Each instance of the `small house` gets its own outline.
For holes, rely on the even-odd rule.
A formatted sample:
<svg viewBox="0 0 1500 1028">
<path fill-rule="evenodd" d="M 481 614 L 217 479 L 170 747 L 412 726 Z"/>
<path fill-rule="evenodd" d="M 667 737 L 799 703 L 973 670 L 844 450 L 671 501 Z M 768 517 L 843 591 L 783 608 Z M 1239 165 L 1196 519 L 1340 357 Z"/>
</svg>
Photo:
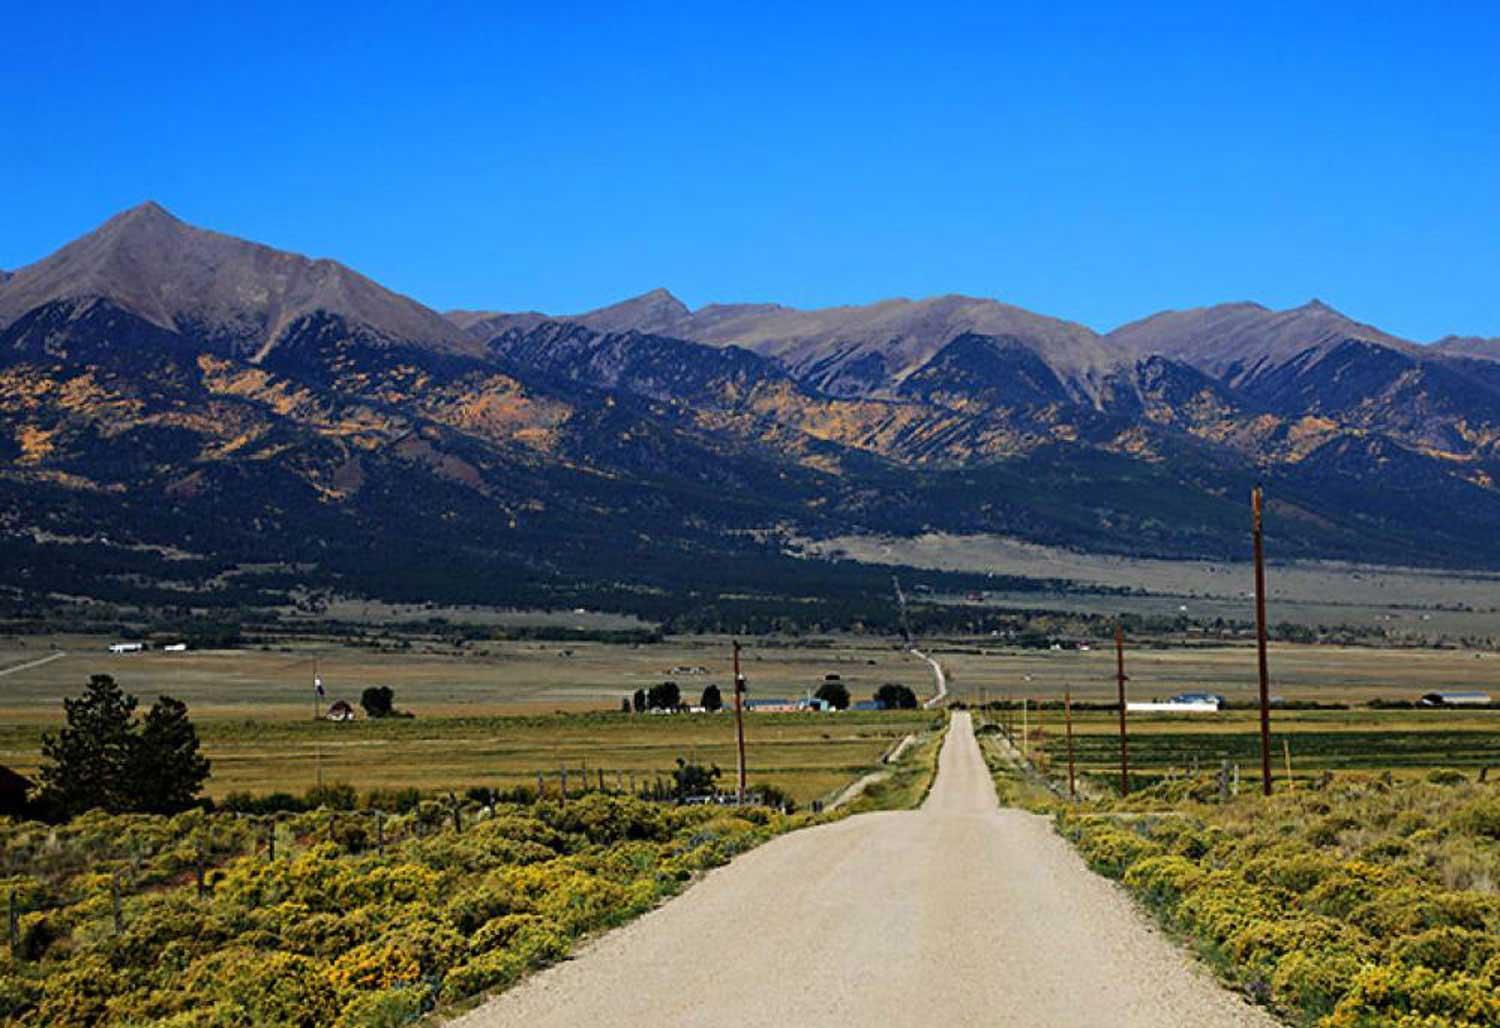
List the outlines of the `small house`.
<svg viewBox="0 0 1500 1028">
<path fill-rule="evenodd" d="M 780 713 L 795 712 L 801 708 L 800 703 L 785 699 L 757 699 L 745 701 L 745 709 L 750 712 L 763 713 Z"/>
<path fill-rule="evenodd" d="M 878 700 L 871 699 L 853 703 L 850 709 L 857 712 L 880 711 L 886 709 L 884 703 Z"/>
<path fill-rule="evenodd" d="M 326 715 L 326 720 L 338 722 L 348 722 L 356 719 L 355 709 L 345 700 L 337 700 L 330 706 Z"/>
<path fill-rule="evenodd" d="M 1492 702 L 1490 694 L 1482 691 L 1435 691 L 1423 695 L 1420 700 L 1420 705 L 1431 707 L 1464 706 L 1487 706 Z"/>
<path fill-rule="evenodd" d="M 1133 713 L 1217 713 L 1220 709 L 1220 703 L 1216 700 L 1204 700 L 1182 701 L 1175 698 L 1165 701 L 1127 701 L 1126 710 Z"/>
<path fill-rule="evenodd" d="M 143 644 L 138 642 L 123 642 L 109 645 L 109 652 L 113 654 L 122 654 L 142 652 L 144 648 Z"/>
</svg>

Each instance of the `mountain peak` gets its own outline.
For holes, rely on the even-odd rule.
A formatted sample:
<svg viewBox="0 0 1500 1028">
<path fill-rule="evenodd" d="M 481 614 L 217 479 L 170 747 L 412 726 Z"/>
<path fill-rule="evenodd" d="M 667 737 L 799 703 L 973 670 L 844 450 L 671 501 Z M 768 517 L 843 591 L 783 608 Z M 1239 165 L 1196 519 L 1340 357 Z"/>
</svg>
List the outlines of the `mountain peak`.
<svg viewBox="0 0 1500 1028">
<path fill-rule="evenodd" d="M 148 199 L 116 215 L 116 219 L 158 218 L 181 223 L 179 219 L 157 201 Z"/>
<path fill-rule="evenodd" d="M 114 235 L 121 231 L 151 227 L 157 227 L 177 229 L 191 229 L 189 225 L 178 218 L 156 201 L 149 200 L 121 211 L 106 221 L 96 230 L 95 235 Z"/>
<path fill-rule="evenodd" d="M 0 328 L 46 303 L 102 299 L 166 330 L 207 333 L 236 355 L 263 355 L 291 323 L 308 314 L 325 313 L 371 327 L 391 339 L 444 349 L 467 344 L 458 330 L 432 311 L 392 292 L 332 261 L 317 260 L 187 224 L 152 200 L 118 213 L 92 232 L 72 241 L 52 255 L 12 273 L 0 298 Z"/>
<path fill-rule="evenodd" d="M 597 331 L 609 332 L 635 330 L 647 334 L 670 334 L 692 315 L 690 309 L 669 291 L 663 288 L 657 288 L 638 296 L 567 319 L 582 324 Z"/>
<path fill-rule="evenodd" d="M 667 289 L 663 287 L 657 287 L 635 298 L 636 302 L 645 301 L 656 303 L 665 303 L 686 309 L 685 305 Z"/>
</svg>

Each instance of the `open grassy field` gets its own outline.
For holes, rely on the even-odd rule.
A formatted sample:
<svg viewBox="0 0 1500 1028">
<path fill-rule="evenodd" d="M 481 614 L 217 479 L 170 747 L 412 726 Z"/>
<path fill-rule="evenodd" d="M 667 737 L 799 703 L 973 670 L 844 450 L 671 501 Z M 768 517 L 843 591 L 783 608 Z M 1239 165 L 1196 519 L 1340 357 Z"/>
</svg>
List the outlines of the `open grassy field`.
<svg viewBox="0 0 1500 1028">
<path fill-rule="evenodd" d="M 328 642 L 302 642 L 273 648 L 117 655 L 106 653 L 109 638 L 93 636 L 0 638 L 0 722 L 52 720 L 61 716 L 60 698 L 77 690 L 91 673 L 107 673 L 145 701 L 163 691 L 188 703 L 197 718 L 301 719 L 312 715 L 314 673 L 321 675 L 330 702 L 341 697 L 355 703 L 366 685 L 388 685 L 396 691 L 397 705 L 423 717 L 613 710 L 634 691 L 667 680 L 677 681 L 686 697 L 696 700 L 705 685 L 715 683 L 729 696 L 731 651 L 728 640 L 711 637 L 675 638 L 659 645 L 534 642 L 484 642 L 461 647 L 421 642 L 408 649 Z M 827 674 L 839 674 L 858 700 L 868 697 L 882 682 L 902 682 L 921 692 L 931 690 L 931 673 L 924 663 L 881 642 L 851 640 L 820 643 L 746 644 L 742 664 L 753 698 L 797 697 L 821 683 Z M 66 656 L 9 674 L 5 671 L 61 652 Z M 704 673 L 673 671 L 700 667 Z"/>
<path fill-rule="evenodd" d="M 719 765 L 731 777 L 736 762 L 731 715 L 632 716 L 619 714 L 620 698 L 664 680 L 675 680 L 691 700 L 711 681 L 730 697 L 729 648 L 723 640 L 687 640 L 652 646 L 589 644 L 489 643 L 457 649 L 429 645 L 406 650 L 310 643 L 288 648 L 110 655 L 98 636 L 0 641 L 0 763 L 29 774 L 38 762 L 41 733 L 61 722 L 63 696 L 77 694 L 91 673 L 107 672 L 146 704 L 161 692 L 187 701 L 214 770 L 208 792 L 221 797 L 230 791 L 302 791 L 318 782 L 348 782 L 362 789 L 407 786 L 436 789 L 532 784 L 541 770 L 553 789 L 564 766 L 575 786 L 584 766 L 595 783 L 602 768 L 608 784 L 669 774 L 679 756 Z M 925 716 L 883 712 L 832 716 L 767 714 L 747 715 L 748 762 L 752 784 L 772 783 L 803 803 L 831 794 L 869 768 L 900 738 L 928 720 Z M 843 645 L 746 648 L 743 659 L 753 697 L 796 697 L 837 673 L 861 699 L 885 681 L 899 681 L 925 693 L 932 689 L 926 664 L 889 648 Z M 356 704 L 365 685 L 390 685 L 398 705 L 416 717 L 340 724 L 314 720 L 312 679 L 316 665 L 330 702 L 340 697 Z M 706 669 L 705 674 L 671 672 L 682 667 Z"/>
<path fill-rule="evenodd" d="M 1500 654 L 1467 650 L 1396 649 L 1275 644 L 1270 649 L 1272 693 L 1290 701 L 1365 702 L 1376 697 L 1415 700 L 1425 692 L 1441 689 L 1482 689 L 1500 695 Z M 962 700 L 1015 698 L 1060 699 L 1067 688 L 1077 700 L 1112 701 L 1116 695 L 1113 643 L 1098 642 L 1088 651 L 1009 650 L 995 645 L 935 644 L 929 649 L 950 671 L 950 688 Z M 1223 694 L 1230 701 L 1252 702 L 1258 689 L 1254 644 L 1142 647 L 1128 641 L 1126 657 L 1129 699 L 1141 700 L 1206 689 Z"/>
<path fill-rule="evenodd" d="M 1273 777 L 1283 779 L 1289 751 L 1294 777 L 1309 778 L 1327 771 L 1367 770 L 1390 771 L 1409 778 L 1436 768 L 1459 768 L 1471 773 L 1488 766 L 1500 775 L 1500 711 L 1422 710 L 1400 711 L 1353 710 L 1349 711 L 1275 711 L 1272 722 Z M 1132 778 L 1156 779 L 1166 775 L 1215 770 L 1224 759 L 1239 766 L 1243 777 L 1259 779 L 1258 713 L 1238 710 L 1211 715 L 1133 715 L 1128 722 Z M 1081 712 L 1074 715 L 1074 754 L 1079 773 L 1095 775 L 1112 787 L 1119 761 L 1118 722 L 1113 713 Z M 1066 750 L 1062 713 L 1051 709 L 1028 716 L 1031 753 L 1059 775 L 1065 766 Z"/>
<path fill-rule="evenodd" d="M 146 704 L 162 691 L 187 701 L 215 770 L 209 792 L 302 790 L 318 781 L 437 789 L 534 783 L 537 770 L 555 777 L 560 767 L 650 777 L 670 771 L 678 755 L 734 767 L 733 722 L 730 716 L 631 717 L 618 714 L 621 698 L 663 680 L 674 679 L 691 700 L 711 681 L 730 696 L 729 644 L 722 637 L 675 637 L 657 645 L 483 641 L 464 646 L 416 640 L 409 649 L 314 641 L 260 649 L 110 656 L 103 636 L 0 639 L 0 763 L 29 773 L 37 765 L 40 734 L 61 721 L 61 698 L 78 692 L 90 673 L 108 672 Z M 1418 769 L 1452 764 L 1500 766 L 1500 712 L 1355 710 L 1344 712 L 1277 712 L 1276 732 L 1289 734 L 1294 767 L 1304 773 L 1343 767 Z M 1363 703 L 1374 697 L 1410 699 L 1437 688 L 1483 688 L 1500 693 L 1500 655 L 1456 650 L 1387 650 L 1288 645 L 1272 647 L 1273 692 L 1288 699 Z M 922 717 L 847 713 L 834 717 L 759 714 L 747 718 L 752 780 L 773 783 L 803 802 L 827 796 L 866 770 Z M 930 640 L 924 645 L 945 664 L 955 700 L 1060 700 L 1066 688 L 1079 700 L 1113 700 L 1114 653 L 1102 642 L 1087 651 L 1016 650 L 985 640 Z M 882 640 L 843 637 L 817 640 L 762 640 L 745 647 L 744 664 L 753 698 L 795 697 L 837 673 L 859 700 L 887 681 L 902 682 L 925 696 L 933 688 L 927 666 Z M 1255 650 L 1246 644 L 1129 648 L 1130 698 L 1149 699 L 1191 689 L 1211 689 L 1243 703 L 1255 697 Z M 1232 759 L 1246 768 L 1255 762 L 1255 725 L 1250 712 L 1233 711 L 1205 719 L 1136 717 L 1137 767 L 1144 774 Z M 327 699 L 356 701 L 366 685 L 389 685 L 414 719 L 336 724 L 312 720 L 314 667 L 326 683 Z M 1079 756 L 1083 767 L 1113 768 L 1113 722 L 1108 715 L 1079 714 Z M 1055 743 L 1061 720 L 1050 712 L 1040 722 Z"/>
</svg>

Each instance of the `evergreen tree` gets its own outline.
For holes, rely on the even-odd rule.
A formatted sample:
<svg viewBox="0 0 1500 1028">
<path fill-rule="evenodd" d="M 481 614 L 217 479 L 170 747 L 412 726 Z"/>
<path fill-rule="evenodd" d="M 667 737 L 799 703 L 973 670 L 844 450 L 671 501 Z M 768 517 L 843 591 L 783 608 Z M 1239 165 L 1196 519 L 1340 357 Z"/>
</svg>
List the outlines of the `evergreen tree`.
<svg viewBox="0 0 1500 1028">
<path fill-rule="evenodd" d="M 669 681 L 651 687 L 647 695 L 647 706 L 652 709 L 675 711 L 681 706 L 681 694 L 678 685 L 674 682 Z"/>
<path fill-rule="evenodd" d="M 199 740 L 182 701 L 162 695 L 148 712 L 135 742 L 131 772 L 128 776 L 133 785 L 132 809 L 145 812 L 169 814 L 179 812 L 192 806 L 210 772 L 210 762 L 199 753 Z"/>
<path fill-rule="evenodd" d="M 703 691 L 700 704 L 707 712 L 714 712 L 720 710 L 723 706 L 721 691 L 716 684 L 709 684 Z"/>
<path fill-rule="evenodd" d="M 394 710 L 394 692 L 389 686 L 370 686 L 363 690 L 360 702 L 368 717 L 373 718 L 383 718 L 391 715 Z"/>
<path fill-rule="evenodd" d="M 895 683 L 886 683 L 879 688 L 875 694 L 874 699 L 882 703 L 886 709 L 917 709 L 918 701 L 914 692 L 907 686 Z"/>
<path fill-rule="evenodd" d="M 158 699 L 142 724 L 136 717 L 137 699 L 123 692 L 110 675 L 93 675 L 82 696 L 64 700 L 66 725 L 59 733 L 43 735 L 40 804 L 54 816 L 69 817 L 97 808 L 112 812 L 174 812 L 190 806 L 209 773 L 209 762 L 198 753 L 198 739 L 183 703 L 166 696 Z"/>
<path fill-rule="evenodd" d="M 96 807 L 116 813 L 127 808 L 130 789 L 128 774 L 134 751 L 133 721 L 137 700 L 123 693 L 110 675 L 92 675 L 82 697 L 64 699 L 66 726 L 55 735 L 48 733 L 43 736 L 40 803 L 58 816 L 70 817 Z"/>
<path fill-rule="evenodd" d="M 850 706 L 851 698 L 847 688 L 839 681 L 825 681 L 815 692 L 815 697 L 824 700 L 837 710 L 845 710 Z"/>
</svg>

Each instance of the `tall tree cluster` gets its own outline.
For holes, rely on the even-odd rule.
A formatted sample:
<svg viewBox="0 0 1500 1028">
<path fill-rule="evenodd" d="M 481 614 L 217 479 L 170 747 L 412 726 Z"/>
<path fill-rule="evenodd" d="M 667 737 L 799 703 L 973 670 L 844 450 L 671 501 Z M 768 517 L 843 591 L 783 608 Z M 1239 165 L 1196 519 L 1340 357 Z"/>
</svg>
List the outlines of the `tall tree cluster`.
<svg viewBox="0 0 1500 1028">
<path fill-rule="evenodd" d="M 82 696 L 64 700 L 66 726 L 57 733 L 43 736 L 39 802 L 43 809 L 57 817 L 70 817 L 95 808 L 111 812 L 174 813 L 192 806 L 210 772 L 210 762 L 199 753 L 199 740 L 183 702 L 161 695 L 143 717 L 137 717 L 138 699 L 122 691 L 111 675 L 92 675 Z"/>
</svg>

